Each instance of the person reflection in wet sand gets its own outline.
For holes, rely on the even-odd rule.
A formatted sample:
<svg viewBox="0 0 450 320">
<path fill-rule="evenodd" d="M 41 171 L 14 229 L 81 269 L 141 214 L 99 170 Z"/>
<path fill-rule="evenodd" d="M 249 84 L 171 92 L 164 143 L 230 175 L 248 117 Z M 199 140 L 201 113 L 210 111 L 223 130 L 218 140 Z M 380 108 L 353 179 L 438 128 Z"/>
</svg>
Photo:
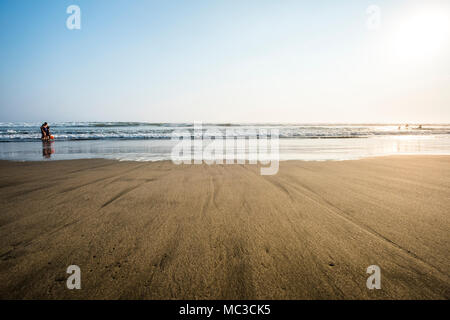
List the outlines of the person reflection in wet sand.
<svg viewBox="0 0 450 320">
<path fill-rule="evenodd" d="M 50 156 L 55 152 L 53 146 L 52 148 L 52 143 L 46 140 L 43 140 L 42 143 L 42 151 L 43 157 L 48 159 L 52 157 Z"/>
</svg>

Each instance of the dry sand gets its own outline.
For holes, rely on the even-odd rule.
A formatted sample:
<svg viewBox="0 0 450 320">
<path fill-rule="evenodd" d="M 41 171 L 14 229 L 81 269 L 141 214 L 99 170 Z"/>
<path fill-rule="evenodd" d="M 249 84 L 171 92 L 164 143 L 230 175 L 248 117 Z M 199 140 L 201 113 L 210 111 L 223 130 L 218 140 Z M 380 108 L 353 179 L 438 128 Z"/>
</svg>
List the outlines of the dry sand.
<svg viewBox="0 0 450 320">
<path fill-rule="evenodd" d="M 279 173 L 274 176 L 261 176 L 257 167 L 250 165 L 175 165 L 170 162 L 145 163 L 90 160 L 36 162 L 0 162 L 0 299 L 69 298 L 203 299 L 448 299 L 450 295 L 450 217 L 450 156 L 405 156 L 336 162 L 313 162 L 291 161 L 281 163 Z M 71 263 L 81 267 L 82 290 L 66 289 L 66 269 Z M 381 267 L 381 290 L 368 290 L 366 269 L 370 264 Z"/>
</svg>

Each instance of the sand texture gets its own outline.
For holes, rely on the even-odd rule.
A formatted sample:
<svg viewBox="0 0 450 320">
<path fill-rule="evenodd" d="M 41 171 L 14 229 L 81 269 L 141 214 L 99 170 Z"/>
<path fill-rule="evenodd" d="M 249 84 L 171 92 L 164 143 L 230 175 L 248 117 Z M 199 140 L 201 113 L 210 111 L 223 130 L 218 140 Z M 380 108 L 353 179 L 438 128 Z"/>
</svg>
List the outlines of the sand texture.
<svg viewBox="0 0 450 320">
<path fill-rule="evenodd" d="M 345 299 L 450 299 L 450 156 L 400 156 L 336 162 L 312 162 L 292 161 L 282 162 L 277 176 L 261 176 L 258 167 L 253 165 L 175 165 L 170 162 L 121 162 L 109 160 L 87 160 L 32 162 L 0 162 L 0 299 Z M 73 263 L 81 268 L 82 290 L 68 290 L 66 268 Z M 368 290 L 366 268 L 377 264 L 381 269 L 381 290 Z"/>
</svg>

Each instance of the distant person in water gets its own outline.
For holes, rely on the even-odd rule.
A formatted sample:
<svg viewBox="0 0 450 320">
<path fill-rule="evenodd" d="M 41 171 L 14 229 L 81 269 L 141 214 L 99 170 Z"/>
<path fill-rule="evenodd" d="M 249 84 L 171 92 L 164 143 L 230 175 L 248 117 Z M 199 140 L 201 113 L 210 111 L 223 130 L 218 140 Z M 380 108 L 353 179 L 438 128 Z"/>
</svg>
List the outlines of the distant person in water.
<svg viewBox="0 0 450 320">
<path fill-rule="evenodd" d="M 44 122 L 42 126 L 40 127 L 41 133 L 41 138 L 43 141 L 47 141 L 50 140 L 50 128 L 47 123 L 48 122 Z"/>
</svg>

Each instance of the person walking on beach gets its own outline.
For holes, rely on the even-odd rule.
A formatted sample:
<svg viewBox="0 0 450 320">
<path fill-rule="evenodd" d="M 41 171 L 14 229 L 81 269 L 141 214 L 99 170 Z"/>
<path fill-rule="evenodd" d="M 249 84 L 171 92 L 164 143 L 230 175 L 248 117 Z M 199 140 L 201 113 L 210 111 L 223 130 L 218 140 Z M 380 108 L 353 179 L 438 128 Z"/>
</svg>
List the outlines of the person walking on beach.
<svg viewBox="0 0 450 320">
<path fill-rule="evenodd" d="M 42 126 L 40 127 L 41 133 L 41 139 L 46 141 L 50 140 L 50 129 L 47 123 L 48 122 L 44 122 Z"/>
</svg>

